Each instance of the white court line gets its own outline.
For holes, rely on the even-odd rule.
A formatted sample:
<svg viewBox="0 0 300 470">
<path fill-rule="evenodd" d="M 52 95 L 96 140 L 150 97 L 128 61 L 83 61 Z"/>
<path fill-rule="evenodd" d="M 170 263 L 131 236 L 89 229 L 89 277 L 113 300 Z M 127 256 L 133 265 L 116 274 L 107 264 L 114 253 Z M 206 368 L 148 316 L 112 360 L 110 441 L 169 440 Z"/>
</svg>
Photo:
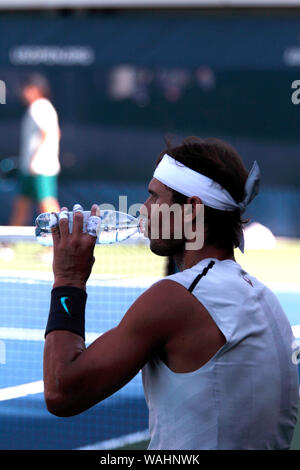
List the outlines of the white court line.
<svg viewBox="0 0 300 470">
<path fill-rule="evenodd" d="M 134 288 L 145 288 L 149 287 L 160 279 L 159 277 L 149 277 L 131 278 L 126 276 L 113 279 L 105 275 L 101 276 L 91 277 L 88 282 L 87 289 L 91 286 L 96 286 Z M 18 271 L 0 272 L 1 283 L 26 284 L 45 284 L 45 282 L 53 282 L 53 274 L 46 272 Z"/>
<path fill-rule="evenodd" d="M 45 330 L 43 329 L 16 328 L 10 327 L 0 327 L 0 339 L 5 340 L 35 341 L 44 341 L 44 336 Z M 86 332 L 86 343 L 91 343 L 97 339 L 97 338 L 103 334 L 103 332 Z M 300 339 L 300 324 L 291 327 L 294 335 L 296 339 Z"/>
<path fill-rule="evenodd" d="M 34 394 L 43 393 L 44 391 L 44 387 L 43 380 L 39 380 L 41 381 L 37 381 L 20 385 L 9 387 L 4 388 L 0 389 L 0 401 L 4 401 L 23 397 Z"/>
<path fill-rule="evenodd" d="M 12 328 L 6 327 L 0 327 L 0 338 L 8 340 L 35 341 L 44 341 L 44 330 L 40 329 Z M 0 389 L 0 401 L 9 400 L 43 392 L 43 381 L 38 381 L 6 388 Z M 91 343 L 100 336 L 102 333 L 89 332 L 91 333 L 86 333 L 86 342 Z M 300 339 L 300 324 L 292 326 L 293 333 L 296 339 Z"/>
<path fill-rule="evenodd" d="M 294 325 L 293 327 L 292 325 L 292 330 L 295 338 L 298 339 L 300 339 L 300 325 Z"/>
<path fill-rule="evenodd" d="M 0 338 L 3 339 L 9 340 L 34 341 L 42 341 L 44 340 L 44 336 L 45 330 L 37 329 L 16 328 L 4 327 L 0 327 Z"/>
<path fill-rule="evenodd" d="M 274 282 L 265 282 L 265 285 L 271 289 L 275 294 L 278 293 L 300 293 L 300 284 L 298 283 L 294 283 Z"/>
<path fill-rule="evenodd" d="M 74 449 L 77 450 L 110 450 L 125 446 L 131 444 L 143 441 L 149 439 L 149 430 L 145 430 L 134 433 L 122 436 L 108 440 L 99 442 L 94 444 L 88 445 Z"/>
</svg>

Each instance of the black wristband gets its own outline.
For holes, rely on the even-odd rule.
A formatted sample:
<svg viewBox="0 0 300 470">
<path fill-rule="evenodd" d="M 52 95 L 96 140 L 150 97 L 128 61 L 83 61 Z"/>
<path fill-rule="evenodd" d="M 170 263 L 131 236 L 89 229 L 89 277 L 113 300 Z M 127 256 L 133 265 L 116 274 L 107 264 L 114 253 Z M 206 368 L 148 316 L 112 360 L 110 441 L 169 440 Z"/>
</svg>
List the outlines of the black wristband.
<svg viewBox="0 0 300 470">
<path fill-rule="evenodd" d="M 53 288 L 51 292 L 51 302 L 48 320 L 45 332 L 45 336 L 52 331 L 57 330 L 67 330 L 76 333 L 85 339 L 85 310 L 87 295 L 84 290 L 76 287 L 66 286 L 58 286 L 60 287 Z"/>
</svg>

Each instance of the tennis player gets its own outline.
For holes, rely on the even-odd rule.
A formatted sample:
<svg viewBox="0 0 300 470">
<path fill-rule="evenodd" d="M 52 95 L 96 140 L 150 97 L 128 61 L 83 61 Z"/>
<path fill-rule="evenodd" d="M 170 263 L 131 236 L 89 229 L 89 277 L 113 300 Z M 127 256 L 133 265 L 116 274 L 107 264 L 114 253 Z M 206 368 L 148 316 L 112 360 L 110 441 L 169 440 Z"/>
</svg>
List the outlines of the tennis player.
<svg viewBox="0 0 300 470">
<path fill-rule="evenodd" d="M 11 216 L 10 225 L 26 225 L 29 220 L 33 202 L 37 204 L 40 213 L 60 210 L 58 199 L 57 178 L 60 171 L 59 152 L 59 143 L 61 135 L 57 113 L 50 99 L 50 85 L 45 77 L 35 73 L 22 85 L 21 97 L 27 108 L 21 123 L 19 182 L 19 193 L 15 199 Z"/>
<path fill-rule="evenodd" d="M 66 214 L 61 211 L 59 224 L 52 229 L 54 244 L 54 279 L 49 317 L 45 334 L 44 367 L 45 398 L 49 412 L 62 417 L 76 415 L 107 398 L 126 384 L 142 369 L 143 385 L 149 410 L 150 442 L 149 449 L 179 450 L 222 449 L 289 449 L 296 421 L 298 402 L 298 371 L 292 360 L 293 335 L 287 318 L 274 294 L 258 280 L 249 274 L 234 260 L 234 248 L 239 247 L 243 252 L 243 211 L 257 193 L 260 175 L 256 162 L 249 174 L 236 151 L 220 140 L 188 138 L 179 146 L 169 146 L 159 156 L 149 190 L 150 195 L 143 207 L 143 213 L 147 215 L 151 251 L 161 256 L 173 256 L 179 271 L 155 283 L 136 300 L 116 327 L 106 332 L 86 349 L 84 323 L 86 298 L 86 283 L 93 267 L 95 238 L 92 227 L 82 234 L 82 212 L 74 212 L 73 234 L 69 234 Z M 172 218 L 169 238 L 152 237 L 153 212 L 163 205 L 171 206 L 175 203 L 181 205 L 183 224 L 185 216 L 184 205 L 190 208 L 188 218 L 195 228 L 198 208 L 204 204 L 204 243 L 187 249 L 187 237 L 177 238 Z M 93 205 L 91 221 L 97 216 L 97 207 Z M 162 225 L 164 218 L 160 217 L 158 223 Z"/>
</svg>

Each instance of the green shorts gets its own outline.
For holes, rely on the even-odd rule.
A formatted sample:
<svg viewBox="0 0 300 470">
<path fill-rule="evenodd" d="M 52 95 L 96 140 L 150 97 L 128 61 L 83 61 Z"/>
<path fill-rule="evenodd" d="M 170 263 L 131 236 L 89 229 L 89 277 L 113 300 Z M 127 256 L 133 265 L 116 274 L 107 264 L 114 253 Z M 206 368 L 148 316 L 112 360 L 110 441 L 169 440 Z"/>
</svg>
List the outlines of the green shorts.
<svg viewBox="0 0 300 470">
<path fill-rule="evenodd" d="M 46 198 L 50 197 L 57 198 L 57 176 L 33 175 L 28 175 L 20 174 L 20 191 L 21 195 L 26 196 L 35 201 L 39 202 Z"/>
</svg>

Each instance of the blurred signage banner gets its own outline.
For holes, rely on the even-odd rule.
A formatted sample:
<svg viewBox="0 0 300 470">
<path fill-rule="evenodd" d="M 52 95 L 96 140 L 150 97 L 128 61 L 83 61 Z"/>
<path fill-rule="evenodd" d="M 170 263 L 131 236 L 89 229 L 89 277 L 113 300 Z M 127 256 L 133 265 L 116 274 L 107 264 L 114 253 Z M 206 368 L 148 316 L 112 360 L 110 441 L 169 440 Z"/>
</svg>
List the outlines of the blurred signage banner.
<svg viewBox="0 0 300 470">
<path fill-rule="evenodd" d="M 214 82 L 210 69 L 228 71 L 254 70 L 258 71 L 285 70 L 300 66 L 300 51 L 299 40 L 300 22 L 297 16 L 289 18 L 246 16 L 217 18 L 193 15 L 173 16 L 171 20 L 165 17 L 154 16 L 147 12 L 142 21 L 134 17 L 108 17 L 98 16 L 85 18 L 81 17 L 56 17 L 51 20 L 42 16 L 36 17 L 10 16 L 1 21 L 0 66 L 27 67 L 75 67 L 83 69 L 95 67 L 123 67 L 117 72 L 124 78 L 122 82 L 124 87 L 137 72 L 140 78 L 142 72 L 130 70 L 130 66 L 148 68 L 143 79 L 147 81 L 153 67 L 179 69 L 184 71 L 176 75 L 176 81 L 186 82 L 186 70 L 194 68 L 197 72 L 197 81 L 207 88 Z M 170 70 L 171 77 L 160 77 L 159 80 L 170 82 L 174 77 L 174 70 Z M 180 30 L 180 34 L 174 35 L 176 29 Z M 31 31 L 29 42 L 27 32 Z M 164 30 L 163 37 L 157 42 Z"/>
<path fill-rule="evenodd" d="M 0 9 L 13 9 L 17 8 L 24 9 L 36 8 L 40 9 L 55 8 L 70 8 L 83 7 L 88 8 L 92 7 L 105 8 L 113 8 L 132 7 L 136 8 L 153 7 L 228 7 L 268 7 L 278 6 L 283 7 L 300 6 L 300 0 L 0 0 Z"/>
<path fill-rule="evenodd" d="M 90 65 L 94 62 L 95 54 L 94 50 L 90 47 L 86 46 L 57 46 L 59 45 L 44 46 L 39 45 L 23 46 L 25 45 L 12 48 L 9 53 L 10 60 L 13 65 L 81 65 L 86 66 Z"/>
</svg>

